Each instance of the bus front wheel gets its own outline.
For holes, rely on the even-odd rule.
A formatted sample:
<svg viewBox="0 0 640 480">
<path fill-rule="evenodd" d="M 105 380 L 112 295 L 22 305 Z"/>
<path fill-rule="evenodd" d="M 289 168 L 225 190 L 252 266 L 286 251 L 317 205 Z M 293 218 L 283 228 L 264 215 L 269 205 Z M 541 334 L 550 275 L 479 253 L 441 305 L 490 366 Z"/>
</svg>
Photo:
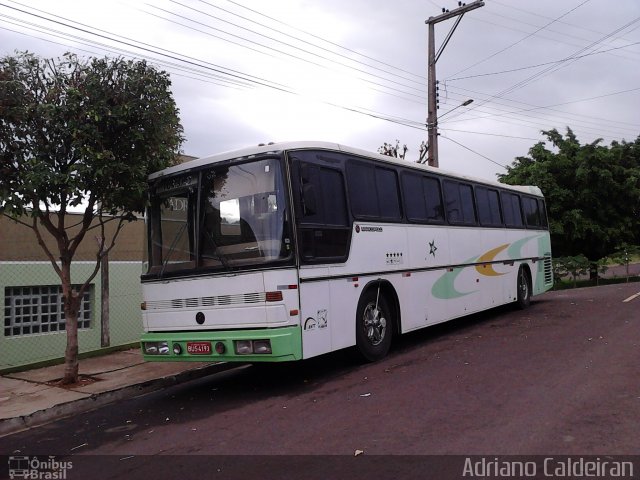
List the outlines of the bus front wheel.
<svg viewBox="0 0 640 480">
<path fill-rule="evenodd" d="M 527 269 L 523 265 L 519 269 L 517 279 L 517 298 L 516 302 L 517 306 L 521 309 L 525 309 L 530 305 L 531 299 L 531 282 L 529 274 Z"/>
<path fill-rule="evenodd" d="M 365 292 L 360 299 L 357 310 L 356 319 L 356 345 L 359 355 L 367 361 L 372 362 L 376 361 L 384 357 L 388 352 L 391 344 L 393 328 L 392 312 L 386 299 L 377 288 L 372 288 Z"/>
</svg>

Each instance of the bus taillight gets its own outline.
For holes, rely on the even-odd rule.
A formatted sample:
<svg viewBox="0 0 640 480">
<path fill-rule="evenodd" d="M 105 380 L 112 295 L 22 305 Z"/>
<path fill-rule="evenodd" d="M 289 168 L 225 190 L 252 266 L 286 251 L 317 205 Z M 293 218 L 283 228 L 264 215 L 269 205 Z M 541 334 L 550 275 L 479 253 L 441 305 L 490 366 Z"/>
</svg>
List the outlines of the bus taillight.
<svg viewBox="0 0 640 480">
<path fill-rule="evenodd" d="M 283 300 L 283 296 L 282 291 L 272 291 L 270 292 L 266 292 L 266 301 L 269 302 L 276 302 L 281 301 Z"/>
</svg>

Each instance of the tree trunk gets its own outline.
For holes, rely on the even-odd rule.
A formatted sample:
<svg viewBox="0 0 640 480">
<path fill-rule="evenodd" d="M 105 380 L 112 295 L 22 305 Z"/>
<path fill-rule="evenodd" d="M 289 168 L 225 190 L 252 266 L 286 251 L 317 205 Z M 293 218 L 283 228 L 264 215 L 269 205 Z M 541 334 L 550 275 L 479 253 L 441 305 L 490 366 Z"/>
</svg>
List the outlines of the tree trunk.
<svg viewBox="0 0 640 480">
<path fill-rule="evenodd" d="M 108 254 L 101 259 L 101 340 L 101 347 L 110 347 L 109 305 L 109 263 Z"/>
<path fill-rule="evenodd" d="M 626 283 L 629 283 L 629 277 L 630 279 L 629 271 L 629 267 L 630 261 L 629 263 L 628 257 L 625 264 L 626 270 Z"/>
<path fill-rule="evenodd" d="M 590 263 L 589 269 L 589 273 L 590 281 L 595 284 L 598 285 L 599 275 L 598 267 L 596 263 Z"/>
<path fill-rule="evenodd" d="M 78 314 L 80 299 L 74 290 L 70 294 L 70 299 L 64 298 L 67 340 L 67 344 L 65 352 L 65 363 L 64 376 L 62 382 L 64 384 L 69 384 L 76 383 L 78 379 L 78 368 L 79 370 L 78 355 L 79 350 L 78 343 Z"/>
<path fill-rule="evenodd" d="M 78 344 L 78 314 L 80 306 L 81 298 L 71 285 L 70 264 L 63 264 L 61 268 L 62 272 L 63 307 L 65 316 L 67 339 L 67 344 L 65 352 L 65 365 L 62 383 L 66 385 L 78 382 L 78 370 L 79 369 L 78 356 L 79 349 Z"/>
</svg>

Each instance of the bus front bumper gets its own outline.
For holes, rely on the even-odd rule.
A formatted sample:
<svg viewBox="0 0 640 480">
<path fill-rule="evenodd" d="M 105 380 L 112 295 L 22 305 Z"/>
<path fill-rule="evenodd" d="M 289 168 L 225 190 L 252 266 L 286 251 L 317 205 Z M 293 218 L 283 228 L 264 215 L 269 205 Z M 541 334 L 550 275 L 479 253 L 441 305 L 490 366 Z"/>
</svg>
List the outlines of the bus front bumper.
<svg viewBox="0 0 640 480">
<path fill-rule="evenodd" d="M 149 361 L 246 362 L 276 362 L 302 360 L 302 343 L 301 330 L 299 326 L 286 327 L 269 329 L 207 331 L 197 332 L 151 332 L 143 334 L 141 341 L 141 348 L 144 360 Z"/>
</svg>

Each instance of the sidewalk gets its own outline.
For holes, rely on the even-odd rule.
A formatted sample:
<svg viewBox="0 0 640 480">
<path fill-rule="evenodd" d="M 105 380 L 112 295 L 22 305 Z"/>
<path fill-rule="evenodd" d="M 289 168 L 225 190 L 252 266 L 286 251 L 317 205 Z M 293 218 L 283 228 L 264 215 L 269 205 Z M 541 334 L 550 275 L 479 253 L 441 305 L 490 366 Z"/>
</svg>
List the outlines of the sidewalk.
<svg viewBox="0 0 640 480">
<path fill-rule="evenodd" d="M 63 377 L 64 365 L 58 365 L 4 375 L 0 376 L 0 436 L 6 435 L 79 413 L 95 409 L 108 404 L 233 368 L 236 368 L 244 364 L 185 362 L 144 362 L 138 348 L 86 359 L 80 361 L 80 376 L 86 380 L 66 389 L 49 383 Z"/>
</svg>

